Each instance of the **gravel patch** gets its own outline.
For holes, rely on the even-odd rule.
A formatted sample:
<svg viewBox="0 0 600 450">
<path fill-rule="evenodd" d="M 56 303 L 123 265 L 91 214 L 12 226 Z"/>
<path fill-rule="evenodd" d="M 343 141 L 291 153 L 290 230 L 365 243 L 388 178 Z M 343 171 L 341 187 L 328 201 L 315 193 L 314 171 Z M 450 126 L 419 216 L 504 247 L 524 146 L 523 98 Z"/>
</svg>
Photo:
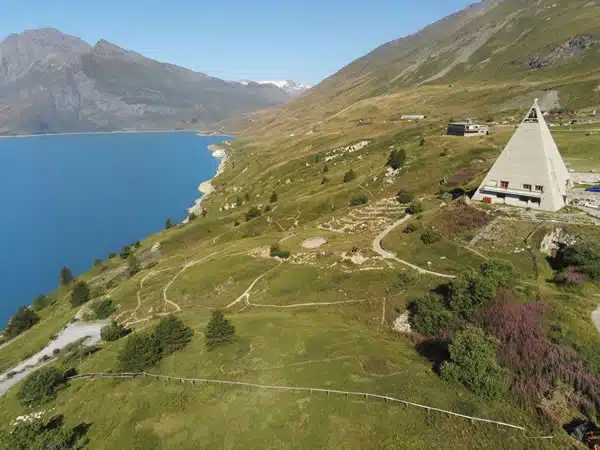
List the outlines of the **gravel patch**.
<svg viewBox="0 0 600 450">
<path fill-rule="evenodd" d="M 326 239 L 322 237 L 317 237 L 309 239 L 308 239 L 302 242 L 301 245 L 303 248 L 312 249 L 318 248 L 322 246 L 327 243 L 327 239 Z"/>
</svg>

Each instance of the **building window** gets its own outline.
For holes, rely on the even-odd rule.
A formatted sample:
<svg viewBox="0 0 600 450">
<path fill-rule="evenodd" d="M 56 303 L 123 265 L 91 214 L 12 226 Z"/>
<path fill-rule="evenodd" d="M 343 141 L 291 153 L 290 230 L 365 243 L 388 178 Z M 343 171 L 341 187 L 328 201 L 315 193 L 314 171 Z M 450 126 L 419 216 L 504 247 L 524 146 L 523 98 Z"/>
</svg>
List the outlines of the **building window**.
<svg viewBox="0 0 600 450">
<path fill-rule="evenodd" d="M 542 192 L 544 191 L 544 187 L 541 185 L 536 185 L 535 190 L 538 191 Z"/>
<path fill-rule="evenodd" d="M 526 190 L 531 191 L 532 189 L 532 185 L 528 184 L 523 184 L 523 189 Z"/>
<path fill-rule="evenodd" d="M 501 188 L 507 189 L 509 185 L 509 182 L 507 181 L 502 181 L 500 182 Z"/>
</svg>

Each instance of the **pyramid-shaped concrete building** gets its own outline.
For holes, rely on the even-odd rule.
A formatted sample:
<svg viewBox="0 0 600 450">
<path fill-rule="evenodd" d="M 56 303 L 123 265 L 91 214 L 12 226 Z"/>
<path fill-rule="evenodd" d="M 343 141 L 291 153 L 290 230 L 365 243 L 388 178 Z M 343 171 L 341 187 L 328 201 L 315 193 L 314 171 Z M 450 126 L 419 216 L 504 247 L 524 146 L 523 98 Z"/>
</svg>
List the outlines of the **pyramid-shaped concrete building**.
<svg viewBox="0 0 600 450">
<path fill-rule="evenodd" d="M 473 200 L 489 203 L 499 203 L 517 206 L 534 208 L 549 211 L 557 211 L 566 205 L 567 191 L 573 186 L 567 169 L 541 112 L 536 99 L 534 104 L 496 161 L 473 197 Z"/>
</svg>

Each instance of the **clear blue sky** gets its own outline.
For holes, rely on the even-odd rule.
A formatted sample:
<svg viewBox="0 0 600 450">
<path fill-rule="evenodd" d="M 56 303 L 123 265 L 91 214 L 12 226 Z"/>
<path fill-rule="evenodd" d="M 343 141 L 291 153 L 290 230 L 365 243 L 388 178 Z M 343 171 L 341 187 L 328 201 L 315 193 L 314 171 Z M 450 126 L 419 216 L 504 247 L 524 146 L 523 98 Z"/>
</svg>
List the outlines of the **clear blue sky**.
<svg viewBox="0 0 600 450">
<path fill-rule="evenodd" d="M 50 26 L 82 38 L 92 44 L 102 38 L 150 57 L 232 80 L 246 79 L 261 80 L 293 79 L 305 83 L 316 83 L 381 44 L 414 32 L 432 22 L 461 9 L 476 0 L 279 0 L 34 0 L 0 0 L 0 37 L 26 29 Z"/>
</svg>

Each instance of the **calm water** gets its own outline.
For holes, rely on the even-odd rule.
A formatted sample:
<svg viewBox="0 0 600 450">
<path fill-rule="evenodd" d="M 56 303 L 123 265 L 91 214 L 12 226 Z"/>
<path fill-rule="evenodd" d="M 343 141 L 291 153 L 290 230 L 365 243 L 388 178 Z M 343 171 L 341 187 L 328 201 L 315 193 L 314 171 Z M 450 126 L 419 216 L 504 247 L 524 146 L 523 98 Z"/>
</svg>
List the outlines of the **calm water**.
<svg viewBox="0 0 600 450">
<path fill-rule="evenodd" d="M 94 258 L 105 259 L 110 252 L 117 252 L 126 244 L 130 244 L 162 229 L 168 216 L 179 222 L 186 216 L 187 209 L 199 195 L 198 185 L 214 176 L 218 162 L 207 149 L 208 145 L 222 141 L 224 137 L 203 137 L 183 133 L 155 133 L 48 136 L 0 140 L 0 330 L 18 306 L 31 303 L 35 296 L 53 290 L 57 285 L 60 268 L 66 264 L 77 274 L 90 269 Z"/>
</svg>

